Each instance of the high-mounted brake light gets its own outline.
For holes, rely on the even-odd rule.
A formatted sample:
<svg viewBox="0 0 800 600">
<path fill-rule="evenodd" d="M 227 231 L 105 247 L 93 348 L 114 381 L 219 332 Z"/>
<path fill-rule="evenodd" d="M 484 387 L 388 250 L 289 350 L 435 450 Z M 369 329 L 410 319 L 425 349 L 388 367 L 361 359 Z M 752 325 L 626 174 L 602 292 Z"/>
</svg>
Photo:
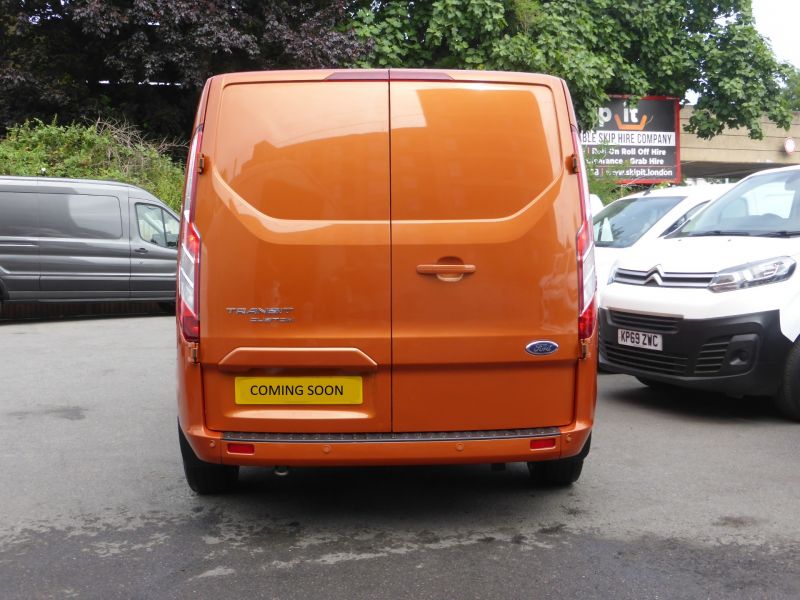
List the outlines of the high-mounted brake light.
<svg viewBox="0 0 800 600">
<path fill-rule="evenodd" d="M 596 292 L 597 286 L 594 253 L 593 229 L 591 219 L 590 199 L 585 162 L 577 128 L 572 126 L 572 138 L 575 155 L 577 159 L 577 173 L 580 179 L 579 188 L 581 207 L 581 224 L 577 234 L 576 247 L 578 274 L 579 318 L 579 340 L 588 340 L 593 334 L 597 322 Z"/>
<path fill-rule="evenodd" d="M 196 187 L 202 138 L 202 124 L 194 134 L 190 148 L 187 162 L 185 184 L 184 188 L 178 275 L 178 316 L 183 337 L 189 342 L 199 342 L 199 276 L 201 239 L 194 224 Z"/>
</svg>

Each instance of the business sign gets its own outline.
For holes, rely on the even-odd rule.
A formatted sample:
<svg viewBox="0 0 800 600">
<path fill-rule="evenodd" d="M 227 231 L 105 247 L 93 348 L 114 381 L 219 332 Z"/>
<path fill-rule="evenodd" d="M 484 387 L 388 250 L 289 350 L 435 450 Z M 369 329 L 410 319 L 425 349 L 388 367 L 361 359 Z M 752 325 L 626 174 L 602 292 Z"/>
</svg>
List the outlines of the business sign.
<svg viewBox="0 0 800 600">
<path fill-rule="evenodd" d="M 669 182 L 680 183 L 679 132 L 679 107 L 677 98 L 645 97 L 633 106 L 625 97 L 612 97 L 608 103 L 598 109 L 599 123 L 596 130 L 581 132 L 581 141 L 588 154 L 589 168 L 594 169 L 597 175 L 611 174 L 621 183 L 643 184 Z"/>
</svg>

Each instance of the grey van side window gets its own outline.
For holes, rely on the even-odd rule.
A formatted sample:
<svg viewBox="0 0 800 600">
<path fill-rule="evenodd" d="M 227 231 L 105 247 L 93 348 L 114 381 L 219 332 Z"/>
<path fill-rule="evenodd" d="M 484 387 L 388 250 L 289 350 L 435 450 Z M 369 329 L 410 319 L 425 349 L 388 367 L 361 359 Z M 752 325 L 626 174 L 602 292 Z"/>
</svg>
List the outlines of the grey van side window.
<svg viewBox="0 0 800 600">
<path fill-rule="evenodd" d="M 60 237 L 94 239 L 118 239 L 122 237 L 122 228 L 119 201 L 117 197 L 71 194 L 40 194 L 40 215 L 42 231 L 42 237 Z"/>
<path fill-rule="evenodd" d="M 0 192 L 0 236 L 37 237 L 39 220 L 37 195 L 33 193 Z"/>
<path fill-rule="evenodd" d="M 139 235 L 142 240 L 155 244 L 162 247 L 176 248 L 179 229 L 179 222 L 173 216 L 162 209 L 156 206 L 144 204 L 136 204 L 136 211 Z"/>
</svg>

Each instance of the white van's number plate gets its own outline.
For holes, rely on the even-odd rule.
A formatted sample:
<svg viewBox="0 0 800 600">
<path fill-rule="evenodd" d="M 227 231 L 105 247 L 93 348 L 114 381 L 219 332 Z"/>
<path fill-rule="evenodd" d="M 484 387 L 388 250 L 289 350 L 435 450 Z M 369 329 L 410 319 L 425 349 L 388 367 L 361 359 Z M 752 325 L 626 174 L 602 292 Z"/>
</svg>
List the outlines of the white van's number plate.
<svg viewBox="0 0 800 600">
<path fill-rule="evenodd" d="M 623 345 L 659 351 L 663 351 L 662 340 L 662 335 L 658 334 L 641 332 L 623 329 L 618 329 L 618 344 Z"/>
</svg>

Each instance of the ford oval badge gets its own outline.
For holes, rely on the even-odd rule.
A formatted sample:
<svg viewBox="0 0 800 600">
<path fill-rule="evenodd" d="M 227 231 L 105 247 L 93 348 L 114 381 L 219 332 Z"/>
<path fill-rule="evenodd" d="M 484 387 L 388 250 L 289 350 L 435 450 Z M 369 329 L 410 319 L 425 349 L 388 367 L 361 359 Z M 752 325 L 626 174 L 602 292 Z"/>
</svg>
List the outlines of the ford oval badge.
<svg viewBox="0 0 800 600">
<path fill-rule="evenodd" d="M 557 351 L 559 347 L 557 343 L 547 340 L 537 340 L 529 343 L 525 348 L 526 352 L 535 356 L 539 356 L 550 355 Z"/>
</svg>

